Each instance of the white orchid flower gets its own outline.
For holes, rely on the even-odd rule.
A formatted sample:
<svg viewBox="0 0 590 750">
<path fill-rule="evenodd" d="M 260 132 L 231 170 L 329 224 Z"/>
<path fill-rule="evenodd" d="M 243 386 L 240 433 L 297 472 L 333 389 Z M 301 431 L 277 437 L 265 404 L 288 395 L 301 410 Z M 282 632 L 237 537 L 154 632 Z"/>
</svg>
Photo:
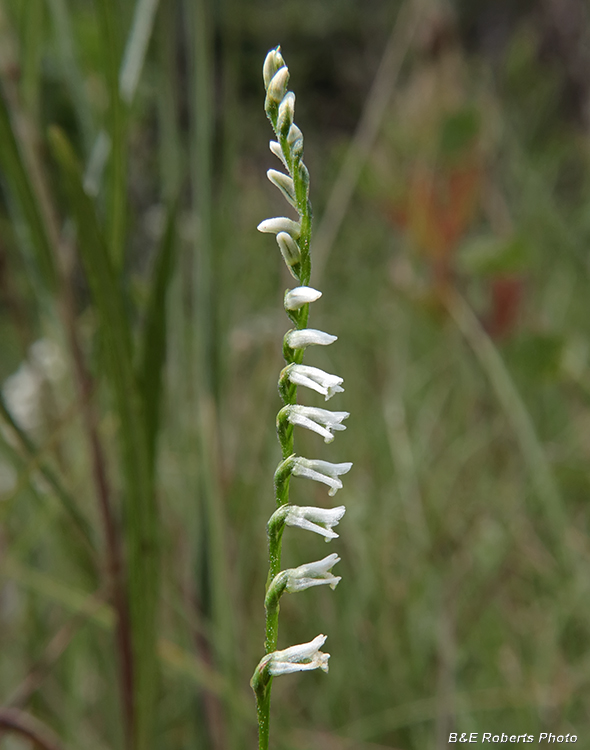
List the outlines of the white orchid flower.
<svg viewBox="0 0 590 750">
<path fill-rule="evenodd" d="M 338 534 L 331 530 L 337 525 L 344 515 L 346 511 L 345 506 L 339 506 L 331 509 L 327 509 L 310 506 L 296 506 L 290 505 L 286 506 L 285 525 L 292 527 L 296 527 L 313 532 L 325 537 L 326 543 L 332 539 L 338 538 Z"/>
<path fill-rule="evenodd" d="M 325 409 L 314 407 L 309 407 L 298 405 L 289 405 L 279 412 L 279 421 L 283 413 L 290 424 L 300 426 L 315 432 L 323 437 L 326 443 L 332 442 L 334 438 L 333 431 L 341 431 L 347 428 L 341 422 L 349 416 L 349 412 L 333 412 Z"/>
<path fill-rule="evenodd" d="M 283 650 L 274 651 L 263 658 L 260 663 L 259 669 L 267 668 L 272 677 L 296 672 L 313 670 L 318 668 L 327 673 L 330 655 L 319 650 L 326 641 L 327 636 L 319 635 L 308 643 L 293 646 Z"/>
<path fill-rule="evenodd" d="M 328 345 L 336 341 L 338 337 L 315 329 L 290 330 L 285 336 L 285 340 L 288 346 L 292 349 L 299 349 L 304 348 L 310 345 Z"/>
<path fill-rule="evenodd" d="M 281 374 L 281 380 L 285 375 L 292 384 L 304 386 L 324 395 L 326 401 L 336 394 L 345 391 L 341 386 L 343 380 L 341 377 L 328 373 L 318 368 L 310 366 L 297 364 L 291 364 L 285 368 Z"/>
<path fill-rule="evenodd" d="M 352 462 L 346 462 L 337 464 L 321 460 L 312 460 L 299 457 L 295 457 L 293 461 L 291 473 L 296 476 L 308 478 L 325 484 L 330 487 L 329 495 L 334 496 L 338 489 L 342 488 L 342 482 L 337 478 L 348 472 L 352 466 Z"/>
<path fill-rule="evenodd" d="M 294 593 L 302 591 L 308 588 L 320 585 L 328 585 L 334 590 L 342 577 L 332 575 L 331 568 L 340 561 L 340 557 L 334 553 L 319 561 L 302 565 L 296 568 L 285 571 L 287 579 L 285 590 L 290 593 Z"/>
</svg>

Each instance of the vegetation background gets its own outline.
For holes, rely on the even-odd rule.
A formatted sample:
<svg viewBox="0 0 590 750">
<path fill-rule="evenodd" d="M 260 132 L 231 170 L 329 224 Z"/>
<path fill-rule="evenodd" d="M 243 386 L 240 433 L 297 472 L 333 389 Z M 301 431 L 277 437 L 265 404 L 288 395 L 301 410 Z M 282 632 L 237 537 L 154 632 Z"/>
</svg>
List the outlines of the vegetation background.
<svg viewBox="0 0 590 750">
<path fill-rule="evenodd" d="M 313 310 L 312 325 L 340 336 L 329 352 L 309 352 L 308 362 L 344 376 L 346 389 L 335 408 L 351 411 L 348 431 L 321 457 L 355 464 L 337 499 L 348 507 L 336 545 L 343 582 L 332 595 L 312 590 L 283 603 L 280 640 L 284 647 L 328 633 L 331 671 L 276 680 L 273 698 L 273 742 L 277 750 L 421 750 L 447 747 L 448 732 L 573 733 L 584 746 L 590 734 L 589 358 L 590 12 L 583 0 L 404 0 L 280 0 L 178 0 L 1 0 L 0 5 L 0 413 L 0 746 L 97 750 L 234 750 L 255 746 L 255 713 L 249 678 L 262 653 L 266 521 L 272 511 L 272 473 L 280 455 L 273 429 L 285 318 L 280 300 L 289 282 L 274 243 L 254 228 L 283 207 L 263 173 L 273 164 L 263 109 L 262 60 L 279 42 L 291 71 L 316 214 L 313 283 L 325 293 Z M 318 541 L 294 532 L 285 537 L 284 562 L 318 559 Z M 325 505 L 326 492 L 295 481 L 293 502 Z M 298 434 L 302 455 L 317 456 L 318 440 Z"/>
</svg>

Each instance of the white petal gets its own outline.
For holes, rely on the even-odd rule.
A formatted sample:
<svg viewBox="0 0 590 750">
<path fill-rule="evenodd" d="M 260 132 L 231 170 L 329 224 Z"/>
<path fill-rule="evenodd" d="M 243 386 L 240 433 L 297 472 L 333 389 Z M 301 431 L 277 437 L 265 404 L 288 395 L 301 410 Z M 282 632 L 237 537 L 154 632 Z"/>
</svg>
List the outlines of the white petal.
<svg viewBox="0 0 590 750">
<path fill-rule="evenodd" d="M 299 309 L 304 305 L 318 300 L 322 296 L 321 292 L 310 287 L 304 286 L 300 286 L 286 292 L 284 300 L 284 306 L 286 310 L 295 310 Z"/>
<path fill-rule="evenodd" d="M 277 234 L 281 232 L 286 232 L 296 239 L 299 237 L 301 228 L 299 223 L 292 220 L 286 217 L 277 217 L 262 221 L 257 228 L 261 233 L 272 233 Z"/>
<path fill-rule="evenodd" d="M 293 349 L 305 348 L 310 345 L 328 345 L 336 341 L 337 337 L 315 329 L 303 329 L 288 332 L 286 336 L 286 341 L 289 347 Z"/>
<path fill-rule="evenodd" d="M 303 427 L 315 432 L 323 437 L 325 442 L 328 443 L 332 442 L 334 438 L 333 434 L 327 429 L 319 424 L 299 413 L 296 412 L 289 415 L 289 422 L 294 425 Z"/>
<path fill-rule="evenodd" d="M 316 471 L 308 467 L 299 465 L 295 465 L 292 470 L 293 475 L 314 480 L 325 484 L 330 487 L 329 494 L 330 496 L 334 496 L 337 490 L 342 488 L 342 483 L 340 480 Z"/>
<path fill-rule="evenodd" d="M 319 635 L 309 643 L 297 645 L 286 649 L 273 652 L 266 657 L 270 674 L 274 676 L 300 671 L 306 671 L 318 668 L 328 672 L 328 661 L 330 655 L 319 651 L 325 642 L 327 637 L 323 635 Z"/>
</svg>

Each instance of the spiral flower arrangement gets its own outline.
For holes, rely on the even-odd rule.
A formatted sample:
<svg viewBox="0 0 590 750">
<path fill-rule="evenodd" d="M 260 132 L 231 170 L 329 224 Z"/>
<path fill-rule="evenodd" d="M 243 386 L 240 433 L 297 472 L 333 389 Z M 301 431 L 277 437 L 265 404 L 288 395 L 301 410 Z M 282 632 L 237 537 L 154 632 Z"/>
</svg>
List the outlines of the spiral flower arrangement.
<svg viewBox="0 0 590 750">
<path fill-rule="evenodd" d="M 287 364 L 280 374 L 278 388 L 284 404 L 277 416 L 277 432 L 283 457 L 275 473 L 274 481 L 277 509 L 268 521 L 269 571 L 265 600 L 266 618 L 265 654 L 256 668 L 251 683 L 256 696 L 259 730 L 259 750 L 268 750 L 270 698 L 273 677 L 294 672 L 321 669 L 327 673 L 329 654 L 320 651 L 327 637 L 319 634 L 311 642 L 277 650 L 279 603 L 282 595 L 325 584 L 334 589 L 340 580 L 331 570 L 340 559 L 337 554 L 331 554 L 321 560 L 281 571 L 281 546 L 284 527 L 297 527 L 319 534 L 328 542 L 338 536 L 333 530 L 345 513 L 344 505 L 330 509 L 292 505 L 289 501 L 290 476 L 307 478 L 327 485 L 331 497 L 343 486 L 340 477 L 350 470 L 352 463 L 334 463 L 297 456 L 294 450 L 294 426 L 306 428 L 322 436 L 327 444 L 335 438 L 333 433 L 345 429 L 343 422 L 350 414 L 296 404 L 298 386 L 306 387 L 323 395 L 326 401 L 342 390 L 342 378 L 302 363 L 306 347 L 313 345 L 326 346 L 336 341 L 336 336 L 308 327 L 309 305 L 321 297 L 321 293 L 309 286 L 311 273 L 310 245 L 312 212 L 309 197 L 309 173 L 303 161 L 303 134 L 294 122 L 295 94 L 288 90 L 289 72 L 280 51 L 277 47 L 268 53 L 263 66 L 263 75 L 266 92 L 265 109 L 277 139 L 270 142 L 270 150 L 281 162 L 287 173 L 270 169 L 267 176 L 298 214 L 298 220 L 282 217 L 267 219 L 259 224 L 258 231 L 274 234 L 283 259 L 299 285 L 285 293 L 284 308 L 294 326 L 284 337 L 283 352 Z"/>
</svg>

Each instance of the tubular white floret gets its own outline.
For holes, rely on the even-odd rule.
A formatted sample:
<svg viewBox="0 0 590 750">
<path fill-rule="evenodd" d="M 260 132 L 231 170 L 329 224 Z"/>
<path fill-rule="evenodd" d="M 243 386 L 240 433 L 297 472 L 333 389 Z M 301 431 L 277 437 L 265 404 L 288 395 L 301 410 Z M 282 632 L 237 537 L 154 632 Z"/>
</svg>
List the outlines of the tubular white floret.
<svg viewBox="0 0 590 750">
<path fill-rule="evenodd" d="M 296 222 L 286 217 L 275 217 L 262 221 L 257 228 L 261 233 L 272 233 L 277 234 L 281 232 L 285 232 L 291 235 L 296 240 L 300 235 L 301 226 L 299 222 Z"/>
<path fill-rule="evenodd" d="M 271 81 L 278 70 L 285 66 L 284 60 L 280 52 L 280 46 L 268 52 L 263 65 L 263 76 L 265 88 L 267 90 Z"/>
<path fill-rule="evenodd" d="M 284 306 L 286 310 L 298 310 L 304 305 L 318 300 L 322 296 L 322 292 L 307 286 L 302 286 L 286 291 L 284 299 Z"/>
<path fill-rule="evenodd" d="M 263 658 L 260 663 L 259 668 L 267 667 L 272 677 L 295 672 L 313 670 L 318 668 L 328 673 L 328 662 L 330 655 L 319 650 L 326 640 L 327 636 L 319 635 L 309 643 L 292 646 L 286 649 L 272 652 Z"/>
<path fill-rule="evenodd" d="M 283 173 L 273 169 L 269 169 L 267 172 L 267 177 L 271 183 L 279 189 L 285 198 L 292 206 L 296 207 L 296 200 L 294 184 L 291 177 Z"/>
<path fill-rule="evenodd" d="M 344 515 L 346 511 L 345 506 L 339 506 L 334 508 L 328 509 L 310 506 L 302 506 L 289 505 L 281 507 L 273 516 L 269 524 L 272 525 L 275 514 L 284 515 L 284 522 L 287 526 L 300 528 L 309 531 L 313 532 L 325 537 L 325 541 L 328 542 L 332 539 L 338 538 L 338 534 L 331 530 L 337 525 Z"/>
<path fill-rule="evenodd" d="M 304 348 L 310 345 L 329 345 L 337 340 L 337 336 L 332 335 L 315 329 L 303 329 L 299 330 L 293 330 L 288 332 L 285 337 L 287 345 L 292 349 L 299 349 Z"/>
<path fill-rule="evenodd" d="M 326 401 L 337 393 L 344 392 L 344 390 L 341 386 L 343 379 L 335 375 L 327 373 L 318 368 L 305 365 L 293 364 L 288 367 L 288 378 L 293 384 L 307 387 L 323 395 Z"/>
<path fill-rule="evenodd" d="M 297 405 L 286 406 L 288 420 L 291 424 L 304 427 L 321 435 L 326 443 L 332 442 L 334 438 L 333 431 L 338 431 L 345 430 L 346 426 L 341 422 L 349 416 L 349 412 L 334 412 L 320 408 Z"/>
<path fill-rule="evenodd" d="M 338 477 L 347 473 L 352 466 L 352 462 L 347 462 L 336 464 L 321 460 L 311 460 L 300 457 L 296 457 L 293 462 L 292 475 L 307 478 L 323 483 L 330 487 L 329 496 L 334 496 L 338 490 L 342 488 L 342 483 Z"/>
<path fill-rule="evenodd" d="M 287 577 L 287 582 L 285 590 L 290 593 L 294 593 L 302 591 L 308 588 L 320 585 L 329 585 L 333 591 L 342 578 L 339 576 L 334 576 L 331 572 L 331 568 L 340 561 L 340 557 L 334 553 L 319 561 L 302 565 L 286 571 Z"/>
</svg>

